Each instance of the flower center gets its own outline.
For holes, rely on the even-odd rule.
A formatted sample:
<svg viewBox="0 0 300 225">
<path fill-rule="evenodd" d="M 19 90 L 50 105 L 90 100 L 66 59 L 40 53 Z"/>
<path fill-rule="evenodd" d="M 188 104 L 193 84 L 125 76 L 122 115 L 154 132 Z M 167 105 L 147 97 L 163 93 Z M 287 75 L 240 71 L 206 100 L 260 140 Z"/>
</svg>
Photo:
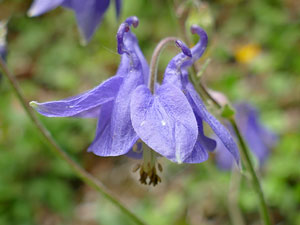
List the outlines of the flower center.
<svg viewBox="0 0 300 225">
<path fill-rule="evenodd" d="M 134 172 L 138 170 L 139 170 L 140 175 L 140 179 L 139 180 L 142 184 L 155 186 L 162 181 L 160 177 L 157 173 L 157 169 L 161 172 L 162 172 L 162 168 L 161 164 L 157 162 L 157 153 L 150 149 L 147 145 L 143 143 L 143 162 L 142 164 L 138 164 L 136 168 L 135 167 Z"/>
</svg>

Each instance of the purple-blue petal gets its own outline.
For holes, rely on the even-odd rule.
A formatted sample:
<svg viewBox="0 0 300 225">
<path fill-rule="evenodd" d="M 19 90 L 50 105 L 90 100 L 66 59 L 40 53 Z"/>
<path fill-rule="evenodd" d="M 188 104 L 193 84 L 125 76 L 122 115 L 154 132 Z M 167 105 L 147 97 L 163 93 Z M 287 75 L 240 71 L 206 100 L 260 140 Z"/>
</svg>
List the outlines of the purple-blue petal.
<svg viewBox="0 0 300 225">
<path fill-rule="evenodd" d="M 198 138 L 197 142 L 199 142 L 204 148 L 205 149 L 209 151 L 214 151 L 216 147 L 217 144 L 215 140 L 208 137 L 204 134 L 203 123 L 202 119 L 196 114 L 195 115 L 197 121 L 198 127 Z"/>
<path fill-rule="evenodd" d="M 219 168 L 223 170 L 230 170 L 234 164 L 234 159 L 232 155 L 226 148 L 219 138 L 215 136 L 214 137 L 214 138 L 217 142 L 217 147 L 215 152 L 216 154 L 216 161 Z"/>
<path fill-rule="evenodd" d="M 134 83 L 127 79 L 122 85 L 119 92 L 116 100 L 112 102 L 109 102 L 102 106 L 99 117 L 98 127 L 96 132 L 96 136 L 93 142 L 89 148 L 89 151 L 91 151 L 95 154 L 101 156 L 114 156 L 123 155 L 127 153 L 131 149 L 138 139 L 138 137 L 134 131 L 132 127 L 130 117 L 129 106 L 130 96 L 126 95 L 131 91 L 127 87 Z M 134 74 L 130 77 L 134 79 Z"/>
<path fill-rule="evenodd" d="M 130 30 L 130 26 L 138 27 L 139 21 L 137 17 L 134 16 L 127 18 L 125 22 L 121 24 L 117 33 L 118 49 L 119 54 L 122 54 L 122 59 L 121 63 L 127 65 L 127 66 L 132 63 L 131 60 L 135 64 L 140 64 L 141 66 L 144 79 L 144 82 L 146 85 L 149 79 L 149 67 L 147 62 L 138 44 L 138 41 L 136 37 Z"/>
<path fill-rule="evenodd" d="M 31 104 L 34 108 L 36 110 L 41 114 L 48 117 L 98 117 L 99 107 L 106 102 L 113 101 L 117 94 L 120 86 L 123 79 L 119 76 L 115 76 L 105 81 L 96 87 L 82 94 L 65 99 L 57 101 L 52 101 L 43 103 L 33 102 Z"/>
<path fill-rule="evenodd" d="M 172 161 L 180 163 L 184 162 L 191 154 L 198 136 L 197 123 L 192 110 L 186 98 L 180 89 L 170 84 L 162 84 L 157 90 L 154 96 L 153 96 L 148 88 L 144 85 L 139 86 L 133 93 L 131 101 L 131 116 L 132 124 L 139 137 L 152 149 Z"/>
<path fill-rule="evenodd" d="M 118 19 L 120 16 L 122 4 L 122 1 L 120 0 L 115 0 L 115 5 L 116 15 Z"/>
<path fill-rule="evenodd" d="M 203 162 L 207 160 L 209 155 L 207 151 L 213 151 L 216 147 L 216 141 L 205 136 L 203 128 L 203 122 L 201 118 L 195 114 L 196 120 L 197 120 L 198 130 L 198 137 L 193 150 L 192 152 L 184 162 L 185 163 L 199 163 Z"/>
<path fill-rule="evenodd" d="M 186 68 L 190 66 L 202 56 L 205 51 L 207 47 L 208 39 L 207 32 L 206 34 L 205 30 L 198 26 L 194 25 L 191 27 L 191 31 L 193 34 L 197 34 L 200 38 L 197 44 L 191 49 L 192 56 L 193 57 L 183 63 L 182 68 Z"/>
<path fill-rule="evenodd" d="M 188 83 L 186 86 L 187 97 L 189 101 L 192 106 L 195 113 L 207 123 L 208 123 L 214 132 L 220 139 L 226 147 L 227 149 L 233 156 L 238 165 L 239 165 L 240 159 L 238 148 L 233 138 L 227 129 L 213 116 L 208 112 L 203 102 L 191 83 Z"/>
<path fill-rule="evenodd" d="M 105 127 L 98 126 L 97 134 L 93 143 L 90 148 L 95 154 L 103 156 L 111 156 L 127 154 L 139 138 L 138 137 L 132 126 L 130 115 L 130 101 L 132 93 L 138 85 L 145 84 L 142 63 L 144 59 L 143 55 L 139 55 L 140 50 L 135 36 L 131 33 L 130 28 L 131 25 L 135 26 L 139 23 L 136 17 L 131 17 L 125 20 L 129 22 L 121 24 L 117 34 L 118 46 L 118 51 L 122 56 L 121 65 L 117 73 L 123 78 L 123 81 L 114 100 L 110 110 L 107 114 L 108 119 Z M 104 142 L 104 145 L 100 144 Z"/>
<path fill-rule="evenodd" d="M 136 87 L 144 83 L 143 76 L 141 70 L 136 70 L 132 69 L 129 73 L 123 82 L 114 103 L 114 106 L 112 114 L 111 127 L 111 131 L 113 139 L 111 149 L 112 147 L 112 151 L 122 151 L 123 154 L 127 153 L 136 141 L 138 137 L 132 126 L 130 115 L 130 101 L 132 94 Z"/>
<path fill-rule="evenodd" d="M 28 15 L 34 17 L 34 16 L 38 16 L 47 12 L 54 9 L 59 6 L 65 1 L 63 0 L 35 0 L 31 6 L 28 12 Z"/>
<path fill-rule="evenodd" d="M 182 162 L 191 164 L 195 163 L 199 163 L 203 162 L 207 160 L 209 156 L 207 151 L 206 150 L 199 141 L 196 141 L 196 142 L 193 149 L 192 153 Z"/>
<path fill-rule="evenodd" d="M 62 5 L 73 10 L 74 10 L 79 28 L 81 34 L 87 42 L 89 41 L 100 23 L 104 14 L 108 8 L 110 3 L 110 0 L 76 0 L 65 0 Z"/>
<path fill-rule="evenodd" d="M 183 79 L 181 67 L 184 62 L 190 59 L 191 55 L 191 52 L 183 42 L 177 39 L 176 44 L 179 48 L 183 51 L 174 57 L 172 59 L 168 64 L 165 70 L 164 76 L 163 83 L 169 83 L 174 85 L 181 89 L 182 89 L 182 77 Z"/>
<path fill-rule="evenodd" d="M 112 144 L 113 138 L 111 131 L 111 116 L 114 104 L 112 103 L 114 102 L 109 102 L 104 104 L 101 108 L 99 116 L 98 124 L 95 137 L 94 140 L 90 146 L 89 145 L 88 151 L 93 153 L 99 156 L 115 156 L 122 155 L 125 153 L 116 151 L 113 152 L 111 148 Z"/>
</svg>

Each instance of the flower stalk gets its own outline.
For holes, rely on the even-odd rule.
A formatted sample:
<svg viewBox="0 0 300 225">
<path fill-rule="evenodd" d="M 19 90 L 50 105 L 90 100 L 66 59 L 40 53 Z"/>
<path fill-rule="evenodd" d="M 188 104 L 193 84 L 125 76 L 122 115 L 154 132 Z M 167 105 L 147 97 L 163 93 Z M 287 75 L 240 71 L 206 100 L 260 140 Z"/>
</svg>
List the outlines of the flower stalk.
<svg viewBox="0 0 300 225">
<path fill-rule="evenodd" d="M 236 133 L 240 147 L 240 148 L 242 154 L 242 158 L 247 170 L 248 170 L 251 176 L 251 182 L 259 200 L 260 211 L 264 225 L 272 225 L 268 209 L 260 183 L 254 168 L 254 166 L 251 160 L 248 147 L 244 139 L 241 134 L 240 130 L 238 127 L 234 117 L 232 117 L 228 119 L 233 128 L 235 133 Z M 200 81 L 198 82 L 199 86 L 199 88 L 213 103 L 218 109 L 222 109 L 222 108 L 221 104 L 217 102 L 207 90 L 204 84 Z M 192 70 L 196 71 L 195 66 Z"/>
<path fill-rule="evenodd" d="M 260 212 L 261 212 L 262 220 L 264 221 L 264 225 L 272 225 L 271 220 L 269 214 L 267 205 L 264 196 L 260 183 L 255 171 L 253 163 L 252 163 L 248 148 L 246 143 L 243 138 L 234 118 L 235 117 L 230 117 L 229 121 L 233 128 L 238 138 L 239 143 L 243 161 L 245 165 L 251 176 L 251 181 L 259 200 Z M 208 91 L 202 81 L 197 82 L 194 75 L 192 75 L 192 80 L 196 87 L 197 85 L 197 91 L 200 91 L 205 94 L 208 99 L 219 109 L 222 109 L 222 105 L 218 102 L 212 96 Z M 196 69 L 193 65 L 192 69 L 193 74 L 196 74 Z"/>
<path fill-rule="evenodd" d="M 251 176 L 251 178 L 252 184 L 257 195 L 259 200 L 260 211 L 261 213 L 262 219 L 265 225 L 272 225 L 271 220 L 269 214 L 267 205 L 264 196 L 260 183 L 255 171 L 253 163 L 252 163 L 248 148 L 246 143 L 243 138 L 234 118 L 235 117 L 230 117 L 229 121 L 233 128 L 238 138 L 239 143 L 243 161 L 245 165 Z M 205 86 L 202 81 L 196 82 L 195 79 L 191 79 L 195 82 L 198 83 L 198 90 L 205 94 L 208 99 L 219 109 L 223 109 L 222 108 L 221 104 L 216 101 L 207 90 Z M 193 72 L 195 75 L 194 71 L 196 71 L 196 67 L 193 67 Z"/>
<path fill-rule="evenodd" d="M 171 42 L 175 42 L 179 39 L 175 37 L 167 37 L 159 42 L 159 43 L 156 47 L 152 55 L 152 56 L 150 64 L 150 73 L 148 85 L 149 85 L 149 89 L 150 89 L 152 93 L 155 93 L 155 84 L 157 81 L 157 74 L 159 57 L 163 49 Z"/>
<path fill-rule="evenodd" d="M 139 217 L 132 212 L 124 205 L 104 186 L 102 182 L 101 182 L 86 171 L 65 152 L 57 143 L 53 138 L 48 130 L 44 126 L 37 117 L 30 106 L 27 104 L 25 99 L 22 93 L 21 94 L 21 89 L 14 75 L 11 73 L 1 56 L 0 58 L 0 70 L 2 70 L 2 74 L 8 79 L 11 86 L 27 114 L 33 123 L 40 132 L 47 142 L 49 146 L 57 156 L 67 163 L 80 179 L 88 185 L 93 188 L 104 196 L 108 200 L 112 203 L 137 224 L 141 225 L 145 225 L 146 223 L 142 221 Z"/>
</svg>

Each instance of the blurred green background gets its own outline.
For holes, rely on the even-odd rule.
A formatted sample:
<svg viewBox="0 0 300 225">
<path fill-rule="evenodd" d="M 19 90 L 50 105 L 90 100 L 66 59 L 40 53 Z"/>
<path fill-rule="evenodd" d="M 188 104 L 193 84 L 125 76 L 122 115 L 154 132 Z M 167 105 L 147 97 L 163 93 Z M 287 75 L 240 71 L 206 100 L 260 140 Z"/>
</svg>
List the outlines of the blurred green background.
<svg viewBox="0 0 300 225">
<path fill-rule="evenodd" d="M 0 20 L 10 18 L 8 25 L 8 65 L 15 74 L 27 100 L 47 101 L 67 97 L 89 89 L 115 74 L 120 58 L 116 51 L 116 33 L 119 23 L 129 16 L 136 15 L 140 20 L 140 26 L 132 31 L 137 35 L 143 53 L 149 61 L 156 44 L 164 37 L 175 36 L 183 38 L 182 21 L 187 18 L 186 26 L 197 22 L 209 32 L 209 47 L 203 58 L 197 63 L 200 67 L 208 57 L 211 61 L 203 76 L 208 87 L 226 94 L 232 102 L 244 100 L 252 103 L 260 109 L 262 122 L 279 135 L 279 141 L 262 169 L 258 171 L 274 223 L 282 225 L 300 225 L 300 41 L 300 2 L 296 0 L 254 0 L 250 1 L 234 0 L 201 1 L 123 0 L 122 19 L 117 21 L 112 4 L 101 25 L 89 45 L 81 46 L 74 16 L 71 11 L 59 8 L 37 18 L 30 18 L 25 15 L 32 1 L 26 0 L 0 1 Z M 58 118 L 39 117 L 63 148 L 88 171 L 98 178 L 132 210 L 140 215 L 147 223 L 156 225 L 173 224 L 177 225 L 194 224 L 224 225 L 233 224 L 232 217 L 242 214 L 245 224 L 261 224 L 256 197 L 246 176 L 240 177 L 216 168 L 213 153 L 208 161 L 197 165 L 177 165 L 161 158 L 163 166 L 162 183 L 154 188 L 139 184 L 138 177 L 132 170 L 137 161 L 125 157 L 101 158 L 85 151 L 94 137 L 96 121 L 92 119 Z M 11 89 L 6 79 L 2 77 L 0 87 L 0 225 L 47 225 L 52 224 L 95 225 L 133 224 L 130 220 L 104 198 L 78 179 L 67 165 L 50 152 L 42 137 L 31 123 Z M 171 46 L 162 55 L 159 70 L 161 76 L 169 60 L 179 51 Z"/>
</svg>

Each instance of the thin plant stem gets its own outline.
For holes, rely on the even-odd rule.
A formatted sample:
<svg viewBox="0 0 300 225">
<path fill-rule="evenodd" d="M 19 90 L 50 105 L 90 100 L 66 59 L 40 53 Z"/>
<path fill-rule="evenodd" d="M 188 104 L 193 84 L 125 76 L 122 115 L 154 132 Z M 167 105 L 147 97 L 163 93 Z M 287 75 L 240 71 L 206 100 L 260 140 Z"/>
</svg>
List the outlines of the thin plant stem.
<svg viewBox="0 0 300 225">
<path fill-rule="evenodd" d="M 153 94 L 155 91 L 155 84 L 157 81 L 158 60 L 162 51 L 170 42 L 174 42 L 177 40 L 179 40 L 179 38 L 173 37 L 167 37 L 159 42 L 154 51 L 152 55 L 150 64 L 149 81 L 148 86 L 149 84 L 149 88 Z"/>
<path fill-rule="evenodd" d="M 243 159 L 247 169 L 250 173 L 253 187 L 258 197 L 259 201 L 260 211 L 261 215 L 264 225 L 272 225 L 271 221 L 267 206 L 261 186 L 258 178 L 254 169 L 254 167 L 250 157 L 249 151 L 247 146 L 243 138 L 234 118 L 233 116 L 229 121 L 233 127 L 238 139 L 240 145 L 240 149 L 242 153 L 242 159 Z M 199 81 L 193 80 L 193 76 L 196 77 L 197 71 L 196 67 L 194 64 L 192 67 L 192 73 L 195 74 L 191 76 L 193 82 L 196 86 L 196 90 L 200 93 L 198 94 L 204 93 L 207 97 L 218 109 L 222 109 L 222 105 L 216 100 L 213 98 L 207 89 L 200 76 Z M 179 22 L 181 25 L 181 31 L 183 32 L 185 40 L 189 45 L 190 47 L 191 43 L 186 33 L 185 24 L 185 18 L 179 18 Z"/>
<path fill-rule="evenodd" d="M 229 119 L 229 120 L 234 129 L 235 132 L 238 138 L 244 158 L 245 164 L 247 168 L 251 175 L 251 180 L 256 193 L 257 193 L 258 197 L 259 198 L 261 215 L 265 225 L 272 225 L 271 220 L 269 214 L 267 205 L 264 196 L 259 180 L 257 176 L 252 162 L 250 157 L 249 150 L 243 137 L 242 136 L 240 131 L 234 118 Z"/>
<path fill-rule="evenodd" d="M 233 128 L 238 138 L 238 140 L 240 147 L 241 152 L 243 157 L 241 158 L 243 159 L 247 169 L 250 172 L 252 184 L 255 191 L 258 197 L 259 201 L 260 210 L 262 218 L 263 221 L 265 225 L 272 225 L 271 221 L 267 206 L 261 186 L 258 178 L 253 165 L 246 142 L 243 138 L 234 118 L 233 116 L 229 121 Z M 211 95 L 206 88 L 204 84 L 203 84 L 201 80 L 199 83 L 199 87 L 202 91 L 214 104 L 218 109 L 222 108 L 221 104 L 216 101 Z"/>
<path fill-rule="evenodd" d="M 77 175 L 84 182 L 96 190 L 104 196 L 108 200 L 112 203 L 137 224 L 141 225 L 145 225 L 146 223 L 142 221 L 139 217 L 132 212 L 123 204 L 104 186 L 102 182 L 101 182 L 86 171 L 76 162 L 59 146 L 50 133 L 44 126 L 37 117 L 33 110 L 27 103 L 21 91 L 21 89 L 14 75 L 11 73 L 3 59 L 0 56 L 0 68 L 2 71 L 4 76 L 6 76 L 13 90 L 17 96 L 27 114 L 30 118 L 33 123 L 37 128 L 45 139 L 55 154 L 60 158 L 66 162 Z"/>
<path fill-rule="evenodd" d="M 271 221 L 267 206 L 261 186 L 258 178 L 256 173 L 250 156 L 248 147 L 244 139 L 241 134 L 234 117 L 230 117 L 229 121 L 233 128 L 237 136 L 240 147 L 241 152 L 243 157 L 244 163 L 251 176 L 251 179 L 253 187 L 258 197 L 259 201 L 260 210 L 262 218 L 263 221 L 265 225 L 272 225 Z M 199 87 L 214 104 L 217 108 L 221 109 L 222 107 L 211 95 L 207 90 L 205 86 L 202 82 L 198 82 L 200 83 Z"/>
<path fill-rule="evenodd" d="M 234 117 L 233 117 L 229 119 L 229 121 L 233 128 L 238 138 L 238 140 L 240 147 L 241 152 L 243 157 L 244 163 L 251 176 L 251 179 L 253 187 L 258 197 L 259 201 L 260 211 L 262 218 L 263 221 L 265 225 L 272 225 L 271 221 L 267 206 L 261 186 L 253 165 L 246 142 L 245 142 L 237 125 Z M 199 83 L 199 89 L 206 95 L 208 99 L 210 99 L 218 109 L 222 108 L 221 104 L 216 101 L 209 92 L 206 88 L 206 86 L 202 83 L 201 79 Z"/>
<path fill-rule="evenodd" d="M 231 180 L 229 188 L 228 199 L 228 209 L 231 220 L 233 225 L 245 225 L 245 224 L 241 211 L 238 206 L 238 198 L 241 180 L 241 173 L 234 167 L 233 167 L 231 175 Z"/>
</svg>

